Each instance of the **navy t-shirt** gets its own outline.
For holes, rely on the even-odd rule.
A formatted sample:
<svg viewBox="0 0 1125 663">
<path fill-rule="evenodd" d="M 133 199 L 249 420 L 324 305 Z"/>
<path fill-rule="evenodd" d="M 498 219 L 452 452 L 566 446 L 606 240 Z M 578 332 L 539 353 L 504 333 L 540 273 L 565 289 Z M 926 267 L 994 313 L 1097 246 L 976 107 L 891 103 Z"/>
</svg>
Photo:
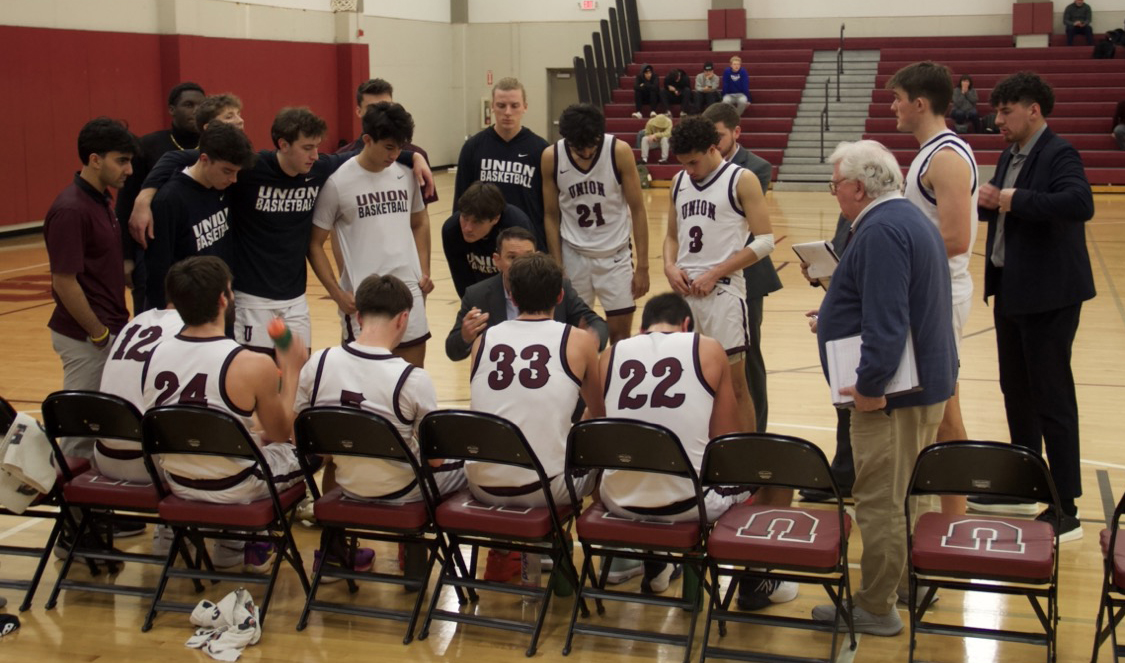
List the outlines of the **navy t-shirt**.
<svg viewBox="0 0 1125 663">
<path fill-rule="evenodd" d="M 500 272 L 492 260 L 498 235 L 506 228 L 515 227 L 522 227 L 534 234 L 535 232 L 529 219 L 523 211 L 511 204 L 507 204 L 497 223 L 486 236 L 475 242 L 466 242 L 460 227 L 460 212 L 454 212 L 444 223 L 442 229 L 442 243 L 453 281 L 459 297 L 463 297 L 468 287 Z"/>
<path fill-rule="evenodd" d="M 510 141 L 504 141 L 493 127 L 489 127 L 477 133 L 464 144 L 460 153 L 456 176 L 454 210 L 458 210 L 457 201 L 471 184 L 478 181 L 494 183 L 499 187 L 506 201 L 522 210 L 530 219 L 541 250 L 546 250 L 542 188 L 541 155 L 548 145 L 544 139 L 525 127 Z"/>
</svg>

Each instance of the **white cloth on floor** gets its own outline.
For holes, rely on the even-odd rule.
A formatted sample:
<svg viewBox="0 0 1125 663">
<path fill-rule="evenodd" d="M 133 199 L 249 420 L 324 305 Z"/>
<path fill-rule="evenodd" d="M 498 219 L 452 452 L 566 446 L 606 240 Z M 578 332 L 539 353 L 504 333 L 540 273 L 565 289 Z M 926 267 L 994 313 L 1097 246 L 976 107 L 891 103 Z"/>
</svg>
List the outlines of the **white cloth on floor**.
<svg viewBox="0 0 1125 663">
<path fill-rule="evenodd" d="M 48 493 L 53 488 L 56 478 L 56 472 L 52 450 L 43 428 L 34 418 L 24 413 L 17 413 L 16 417 L 0 444 L 0 504 L 17 513 L 22 513 L 40 493 Z"/>
<path fill-rule="evenodd" d="M 237 661 L 246 646 L 255 644 L 259 641 L 261 634 L 259 611 L 248 591 L 243 588 L 238 588 L 216 603 L 206 600 L 200 601 L 191 614 L 191 622 L 199 627 L 191 638 L 185 643 L 186 647 L 201 649 L 214 659 L 224 661 Z"/>
</svg>

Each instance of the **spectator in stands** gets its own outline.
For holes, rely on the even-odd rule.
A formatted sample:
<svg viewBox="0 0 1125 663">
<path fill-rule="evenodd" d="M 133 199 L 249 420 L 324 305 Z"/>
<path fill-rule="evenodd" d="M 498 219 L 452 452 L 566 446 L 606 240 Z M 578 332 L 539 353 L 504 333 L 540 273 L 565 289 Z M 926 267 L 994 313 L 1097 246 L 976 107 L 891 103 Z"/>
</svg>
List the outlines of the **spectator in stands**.
<svg viewBox="0 0 1125 663">
<path fill-rule="evenodd" d="M 733 56 L 730 60 L 730 65 L 724 72 L 722 78 L 722 101 L 735 107 L 740 117 L 751 102 L 749 86 L 748 73 L 742 69 L 742 62 L 740 56 Z"/>
<path fill-rule="evenodd" d="M 642 109 L 645 104 L 650 106 L 650 117 L 655 116 L 660 102 L 660 91 L 659 80 L 652 66 L 646 63 L 642 68 L 641 73 L 637 75 L 634 87 L 635 111 L 632 116 L 638 119 L 643 118 Z"/>
<path fill-rule="evenodd" d="M 686 112 L 691 113 L 692 103 L 692 93 L 687 74 L 681 69 L 673 67 L 664 79 L 660 95 L 668 116 L 672 117 L 672 105 L 679 105 L 681 110 L 681 116 Z"/>
<path fill-rule="evenodd" d="M 1092 17 L 1092 8 L 1082 0 L 1075 0 L 1064 9 L 1063 21 L 1065 26 L 1067 45 L 1073 45 L 1074 37 L 1079 34 L 1084 35 L 1088 46 L 1093 43 L 1093 32 L 1090 24 Z"/>
<path fill-rule="evenodd" d="M 659 163 L 663 164 L 667 162 L 669 151 L 669 139 L 673 123 L 670 117 L 662 113 L 648 120 L 641 139 L 640 149 L 642 158 L 646 163 L 650 162 L 650 151 L 655 144 L 659 143 L 661 154 Z"/>
<path fill-rule="evenodd" d="M 954 89 L 953 96 L 951 116 L 955 123 L 955 129 L 960 133 L 966 133 L 961 127 L 971 124 L 973 133 L 980 133 L 980 121 L 977 109 L 978 93 L 973 87 L 973 82 L 971 76 L 965 74 L 960 77 L 958 87 Z"/>
<path fill-rule="evenodd" d="M 703 66 L 703 71 L 696 76 L 694 89 L 695 97 L 695 101 L 699 109 L 706 109 L 712 104 L 721 101 L 722 96 L 720 92 L 722 81 L 720 77 L 714 73 L 712 62 L 706 62 Z"/>
<path fill-rule="evenodd" d="M 1113 129 L 1112 133 L 1117 142 L 1120 150 L 1125 150 L 1125 99 L 1117 104 L 1113 119 Z"/>
</svg>

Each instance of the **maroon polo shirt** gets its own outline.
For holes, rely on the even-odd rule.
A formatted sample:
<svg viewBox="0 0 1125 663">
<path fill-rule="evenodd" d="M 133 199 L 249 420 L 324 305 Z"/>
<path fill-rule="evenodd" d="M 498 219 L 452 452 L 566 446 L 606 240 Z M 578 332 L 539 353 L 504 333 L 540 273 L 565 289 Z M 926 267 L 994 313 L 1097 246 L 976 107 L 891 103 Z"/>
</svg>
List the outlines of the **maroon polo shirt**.
<svg viewBox="0 0 1125 663">
<path fill-rule="evenodd" d="M 125 302 L 125 285 L 120 227 L 115 215 L 111 195 L 98 191 L 77 174 L 73 182 L 58 195 L 46 215 L 43 228 L 51 274 L 74 274 L 92 309 L 102 323 L 115 335 L 127 323 L 129 315 Z M 57 293 L 51 289 L 56 305 L 48 324 L 50 329 L 62 335 L 84 341 L 89 335 L 64 307 Z"/>
</svg>

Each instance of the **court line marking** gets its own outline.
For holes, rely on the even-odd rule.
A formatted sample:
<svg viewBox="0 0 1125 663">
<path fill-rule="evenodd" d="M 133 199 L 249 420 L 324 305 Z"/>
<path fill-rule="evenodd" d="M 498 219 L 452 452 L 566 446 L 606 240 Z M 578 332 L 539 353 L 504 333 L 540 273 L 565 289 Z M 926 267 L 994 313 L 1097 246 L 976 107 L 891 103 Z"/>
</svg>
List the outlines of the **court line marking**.
<svg viewBox="0 0 1125 663">
<path fill-rule="evenodd" d="M 841 634 L 842 638 L 841 647 L 836 659 L 836 663 L 851 663 L 854 661 L 860 645 L 862 634 L 858 633 L 855 634 L 856 646 L 854 650 L 850 648 L 847 638 L 847 632 Z"/>
<path fill-rule="evenodd" d="M 6 529 L 2 532 L 0 532 L 0 540 L 3 540 L 22 531 L 34 526 L 40 523 L 41 519 L 35 518 L 28 518 L 26 522 Z M 21 514 L 14 514 L 18 516 Z"/>
<path fill-rule="evenodd" d="M 42 264 L 31 265 L 23 267 L 4 270 L 0 270 L 0 275 L 44 267 L 49 266 L 49 263 L 40 263 Z"/>
</svg>

